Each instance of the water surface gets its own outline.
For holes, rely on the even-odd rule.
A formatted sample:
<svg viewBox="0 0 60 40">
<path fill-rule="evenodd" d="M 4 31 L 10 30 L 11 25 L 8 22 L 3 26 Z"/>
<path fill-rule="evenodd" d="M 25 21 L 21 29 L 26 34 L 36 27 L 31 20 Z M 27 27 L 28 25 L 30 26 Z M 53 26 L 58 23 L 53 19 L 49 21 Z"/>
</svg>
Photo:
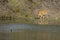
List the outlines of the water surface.
<svg viewBox="0 0 60 40">
<path fill-rule="evenodd" d="M 0 33 L 2 31 L 6 32 L 10 32 L 12 29 L 13 32 L 17 32 L 18 30 L 17 29 L 23 29 L 35 31 L 41 31 L 54 32 L 60 32 L 60 26 L 58 25 L 39 25 L 35 24 L 37 25 L 31 24 L 0 24 Z M 21 30 L 19 30 L 19 31 L 20 31 Z"/>
</svg>

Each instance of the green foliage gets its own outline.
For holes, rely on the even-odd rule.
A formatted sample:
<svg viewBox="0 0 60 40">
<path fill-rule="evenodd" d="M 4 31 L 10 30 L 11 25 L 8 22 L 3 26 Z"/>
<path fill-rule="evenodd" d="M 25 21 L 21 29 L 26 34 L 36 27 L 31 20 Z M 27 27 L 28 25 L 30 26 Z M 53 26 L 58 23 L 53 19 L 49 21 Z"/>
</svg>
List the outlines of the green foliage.
<svg viewBox="0 0 60 40">
<path fill-rule="evenodd" d="M 14 10 L 14 12 L 9 12 L 12 13 L 13 17 L 15 17 L 15 22 L 20 22 L 20 23 L 33 23 L 33 20 L 34 20 L 34 14 L 32 13 L 32 7 L 31 8 L 32 4 L 31 4 L 31 0 L 30 0 L 30 2 L 27 0 L 27 2 L 25 0 L 9 0 L 9 3 L 8 3 L 10 6 L 12 6 L 12 8 Z M 13 14 L 13 13 L 15 13 Z M 25 3 L 26 2 L 26 3 Z M 26 3 L 27 3 L 27 4 Z M 30 7 L 30 8 L 29 8 Z M 32 19 L 33 18 L 33 19 Z M 28 22 L 27 22 L 28 21 Z"/>
</svg>

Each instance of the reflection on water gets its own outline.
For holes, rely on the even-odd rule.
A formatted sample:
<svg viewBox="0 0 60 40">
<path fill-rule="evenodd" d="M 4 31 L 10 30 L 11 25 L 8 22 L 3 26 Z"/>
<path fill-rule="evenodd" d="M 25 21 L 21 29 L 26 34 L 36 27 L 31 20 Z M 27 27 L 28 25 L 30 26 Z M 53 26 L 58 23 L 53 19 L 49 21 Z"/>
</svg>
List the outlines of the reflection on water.
<svg viewBox="0 0 60 40">
<path fill-rule="evenodd" d="M 19 32 L 15 32 L 3 33 L 0 32 L 0 40 L 60 40 L 60 32 L 50 32 L 40 31 L 40 32 L 28 30 L 26 30 Z"/>
<path fill-rule="evenodd" d="M 0 24 L 0 40 L 60 40 L 60 27 L 57 25 L 35 25 L 23 24 Z M 11 30 L 12 28 L 12 32 Z M 2 32 L 1 33 L 1 31 L 2 31 Z"/>
<path fill-rule="evenodd" d="M 15 31 L 22 31 L 20 29 L 28 30 L 27 29 L 34 31 L 46 31 L 50 32 L 48 31 L 55 32 L 59 32 L 60 30 L 60 26 L 58 25 L 38 25 L 26 24 L 0 24 L 0 31 L 10 32 L 12 28 L 13 33 Z"/>
</svg>

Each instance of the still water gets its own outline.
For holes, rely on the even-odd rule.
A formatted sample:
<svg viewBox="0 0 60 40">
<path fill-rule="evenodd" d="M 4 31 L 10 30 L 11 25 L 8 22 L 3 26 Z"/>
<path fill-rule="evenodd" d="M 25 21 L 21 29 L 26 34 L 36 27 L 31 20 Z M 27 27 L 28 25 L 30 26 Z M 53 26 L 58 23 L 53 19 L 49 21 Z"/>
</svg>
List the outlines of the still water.
<svg viewBox="0 0 60 40">
<path fill-rule="evenodd" d="M 41 31 L 53 32 L 60 32 L 60 25 L 39 25 L 35 24 L 37 25 L 33 24 L 0 24 L 0 32 L 11 32 L 12 29 L 12 32 L 22 31 L 20 30 L 16 30 L 19 29 L 26 29 L 27 30 L 28 29 L 34 31 L 39 31 L 43 30 Z"/>
</svg>

